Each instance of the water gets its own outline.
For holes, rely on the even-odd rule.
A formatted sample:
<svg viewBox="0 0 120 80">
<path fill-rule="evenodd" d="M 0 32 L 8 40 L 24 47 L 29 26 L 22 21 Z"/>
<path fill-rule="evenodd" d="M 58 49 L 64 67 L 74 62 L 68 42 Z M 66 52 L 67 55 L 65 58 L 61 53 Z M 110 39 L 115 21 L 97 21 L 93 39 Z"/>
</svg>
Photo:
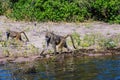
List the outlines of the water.
<svg viewBox="0 0 120 80">
<path fill-rule="evenodd" d="M 0 80 L 120 80 L 120 57 L 118 56 L 107 56 L 109 57 L 89 58 L 67 58 L 63 61 L 58 62 L 54 62 L 49 60 L 43 60 L 35 63 L 36 69 L 37 69 L 37 73 L 33 73 L 27 74 L 19 72 L 16 72 L 16 74 L 13 73 L 19 69 L 18 64 L 12 64 L 0 65 Z M 19 64 L 19 66 L 24 66 L 24 64 Z M 27 64 L 29 64 L 28 62 Z"/>
</svg>

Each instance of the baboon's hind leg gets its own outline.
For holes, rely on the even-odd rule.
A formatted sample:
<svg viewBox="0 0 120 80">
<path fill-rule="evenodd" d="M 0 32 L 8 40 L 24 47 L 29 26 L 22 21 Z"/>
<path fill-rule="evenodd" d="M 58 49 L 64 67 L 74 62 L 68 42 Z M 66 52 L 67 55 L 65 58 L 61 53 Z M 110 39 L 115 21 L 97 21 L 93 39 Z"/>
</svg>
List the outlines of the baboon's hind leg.
<svg viewBox="0 0 120 80">
<path fill-rule="evenodd" d="M 56 44 L 54 43 L 53 42 L 52 46 L 54 50 L 54 54 L 55 56 L 57 52 L 56 49 Z"/>
<path fill-rule="evenodd" d="M 64 48 L 68 49 L 66 50 L 69 51 L 71 50 L 69 49 L 68 46 L 66 42 L 64 44 Z"/>
</svg>

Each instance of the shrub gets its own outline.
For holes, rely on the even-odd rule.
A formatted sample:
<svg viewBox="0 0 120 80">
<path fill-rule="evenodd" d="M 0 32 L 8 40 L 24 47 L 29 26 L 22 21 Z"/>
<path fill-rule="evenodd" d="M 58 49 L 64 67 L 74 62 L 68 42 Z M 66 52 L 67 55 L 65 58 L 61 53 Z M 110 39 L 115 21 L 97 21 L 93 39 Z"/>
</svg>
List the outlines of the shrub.
<svg viewBox="0 0 120 80">
<path fill-rule="evenodd" d="M 104 44 L 105 48 L 109 49 L 110 48 L 115 48 L 117 46 L 116 43 L 112 40 L 108 39 Z"/>
<path fill-rule="evenodd" d="M 93 17 L 97 20 L 101 20 L 109 22 L 115 22 L 120 23 L 120 17 L 119 19 L 120 13 L 120 1 L 118 0 L 96 0 L 93 2 L 91 2 L 91 5 L 89 11 L 90 9 L 90 13 L 92 13 L 92 17 Z"/>
<path fill-rule="evenodd" d="M 63 0 L 62 1 L 58 0 L 53 1 L 51 0 L 33 0 L 35 1 L 31 0 L 19 0 L 19 1 L 15 3 L 13 8 L 13 12 L 9 15 L 7 16 L 13 18 L 17 20 L 25 20 L 34 21 L 32 20 L 41 21 L 83 21 L 85 20 L 85 16 L 86 16 L 88 12 L 87 12 L 86 8 L 81 8 L 80 10 L 80 6 L 79 8 L 78 3 L 74 2 L 71 2 Z"/>
<path fill-rule="evenodd" d="M 36 21 L 55 21 L 53 22 L 60 21 L 65 21 L 69 22 L 84 21 L 91 18 L 97 20 L 113 23 L 120 23 L 120 1 L 118 0 L 53 0 L 55 1 L 51 0 L 0 0 L 0 15 L 1 15 L 5 14 L 7 17 L 12 18 L 16 20 Z"/>
<path fill-rule="evenodd" d="M 101 48 L 108 49 L 117 47 L 118 43 L 117 42 L 116 43 L 114 39 L 110 38 L 101 38 L 103 39 L 99 40 L 99 46 L 100 44 Z"/>
</svg>

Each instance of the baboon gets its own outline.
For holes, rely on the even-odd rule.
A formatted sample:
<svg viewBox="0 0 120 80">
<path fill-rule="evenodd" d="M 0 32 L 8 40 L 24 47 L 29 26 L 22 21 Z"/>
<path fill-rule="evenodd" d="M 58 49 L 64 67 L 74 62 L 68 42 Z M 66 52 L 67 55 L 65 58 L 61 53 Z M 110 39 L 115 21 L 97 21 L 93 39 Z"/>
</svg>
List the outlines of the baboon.
<svg viewBox="0 0 120 80">
<path fill-rule="evenodd" d="M 67 45 L 66 42 L 66 38 L 70 36 L 71 38 L 72 44 L 73 42 L 73 46 L 76 50 L 76 47 L 74 45 L 73 39 L 71 35 L 69 34 L 65 36 L 61 36 L 63 37 L 58 45 L 58 49 L 60 49 L 61 53 L 64 46 L 68 51 L 70 50 Z M 67 47 L 66 48 L 66 46 L 67 46 Z"/>
<path fill-rule="evenodd" d="M 27 36 L 24 31 L 19 32 L 8 30 L 6 32 L 7 40 L 8 40 L 10 36 L 13 40 L 14 39 L 18 40 L 23 41 L 21 36 L 22 32 L 25 36 L 28 42 L 29 40 Z"/>
<path fill-rule="evenodd" d="M 48 48 L 49 44 L 52 44 L 52 46 L 54 50 L 54 54 L 56 54 L 56 46 L 58 46 L 58 50 L 60 48 L 62 52 L 62 49 L 63 47 L 66 48 L 69 52 L 70 48 L 69 50 L 68 46 L 66 42 L 66 38 L 69 37 L 70 37 L 74 48 L 76 49 L 76 47 L 75 47 L 73 39 L 71 35 L 69 34 L 65 36 L 63 36 L 57 35 L 52 32 L 46 32 L 45 37 L 46 43 L 46 47 L 41 53 L 41 54 Z"/>
</svg>

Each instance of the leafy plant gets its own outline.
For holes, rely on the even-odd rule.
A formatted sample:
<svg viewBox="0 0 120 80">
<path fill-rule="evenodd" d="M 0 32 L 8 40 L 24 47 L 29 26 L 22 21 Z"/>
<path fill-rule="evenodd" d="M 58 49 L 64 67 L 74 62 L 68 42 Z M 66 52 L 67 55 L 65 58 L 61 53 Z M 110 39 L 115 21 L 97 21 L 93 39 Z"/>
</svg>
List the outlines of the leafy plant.
<svg viewBox="0 0 120 80">
<path fill-rule="evenodd" d="M 101 20 L 109 22 L 116 22 L 117 20 L 117 23 L 120 23 L 120 19 L 119 18 L 120 14 L 119 10 L 120 12 L 120 1 L 118 0 L 97 0 L 89 2 L 91 3 L 90 8 L 89 6 L 90 10 L 89 8 L 90 13 L 92 13 L 91 17 L 95 18 L 93 19 Z"/>
<path fill-rule="evenodd" d="M 75 31 L 72 35 L 76 44 L 74 44 L 78 46 L 76 47 L 79 47 L 81 43 L 80 35 L 76 32 Z"/>
<path fill-rule="evenodd" d="M 118 0 L 53 0 L 55 1 L 51 0 L 0 0 L 0 15 L 6 15 L 6 16 L 15 20 L 35 21 L 52 21 L 56 22 L 60 21 L 75 22 L 81 22 L 90 19 L 98 20 L 113 23 L 120 23 L 120 1 Z"/>
<path fill-rule="evenodd" d="M 109 39 L 104 43 L 105 48 L 109 49 L 110 48 L 115 48 L 116 46 L 116 44 L 113 40 Z"/>
<path fill-rule="evenodd" d="M 99 45 L 103 48 L 105 49 L 114 48 L 118 45 L 117 44 L 113 39 L 109 38 L 110 39 L 105 38 L 101 38 L 101 40 L 99 40 Z"/>
</svg>

